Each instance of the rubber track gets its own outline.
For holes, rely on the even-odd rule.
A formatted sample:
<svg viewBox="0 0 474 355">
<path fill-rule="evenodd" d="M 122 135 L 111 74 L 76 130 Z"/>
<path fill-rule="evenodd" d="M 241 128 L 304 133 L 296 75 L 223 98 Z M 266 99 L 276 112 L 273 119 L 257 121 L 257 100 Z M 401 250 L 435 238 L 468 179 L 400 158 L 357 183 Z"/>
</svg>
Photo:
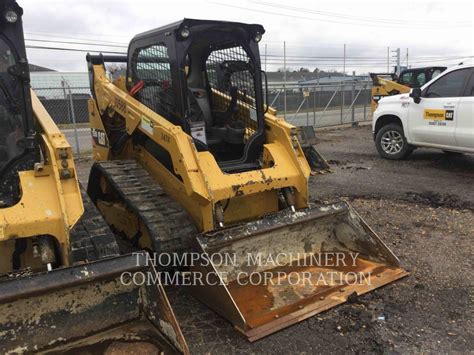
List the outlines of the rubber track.
<svg viewBox="0 0 474 355">
<path fill-rule="evenodd" d="M 107 257 L 120 255 L 118 244 L 113 233 L 81 185 L 81 192 L 84 208 L 84 213 L 70 232 L 70 240 L 73 262 L 86 261 L 92 261 Z"/>
<path fill-rule="evenodd" d="M 166 193 L 145 169 L 134 160 L 118 160 L 95 163 L 92 169 L 97 169 L 106 179 L 119 197 L 137 216 L 147 228 L 152 240 L 153 250 L 157 253 L 180 253 L 189 251 L 193 241 L 198 232 L 191 217 L 183 207 Z"/>
</svg>

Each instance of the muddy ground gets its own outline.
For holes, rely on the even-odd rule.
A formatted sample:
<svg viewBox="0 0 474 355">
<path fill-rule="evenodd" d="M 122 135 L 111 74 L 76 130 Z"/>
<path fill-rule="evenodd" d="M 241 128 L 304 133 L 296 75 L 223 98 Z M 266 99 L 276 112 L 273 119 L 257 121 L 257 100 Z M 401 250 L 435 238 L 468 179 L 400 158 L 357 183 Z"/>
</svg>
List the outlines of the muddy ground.
<svg viewBox="0 0 474 355">
<path fill-rule="evenodd" d="M 251 344 L 239 335 L 228 322 L 218 316 L 180 289 L 168 289 L 169 297 L 192 353 L 269 353 L 273 352 L 294 353 L 341 353 L 350 351 L 376 353 L 455 352 L 468 353 L 474 350 L 472 244 L 474 237 L 474 156 L 450 157 L 435 150 L 417 150 L 408 160 L 401 162 L 386 161 L 379 158 L 374 147 L 369 127 L 363 128 L 319 132 L 320 143 L 317 147 L 333 165 L 334 174 L 312 176 L 310 185 L 312 200 L 319 202 L 346 198 L 400 259 L 404 267 L 411 272 L 408 277 L 311 318 Z M 87 179 L 88 161 L 82 161 L 78 164 L 81 180 Z"/>
</svg>

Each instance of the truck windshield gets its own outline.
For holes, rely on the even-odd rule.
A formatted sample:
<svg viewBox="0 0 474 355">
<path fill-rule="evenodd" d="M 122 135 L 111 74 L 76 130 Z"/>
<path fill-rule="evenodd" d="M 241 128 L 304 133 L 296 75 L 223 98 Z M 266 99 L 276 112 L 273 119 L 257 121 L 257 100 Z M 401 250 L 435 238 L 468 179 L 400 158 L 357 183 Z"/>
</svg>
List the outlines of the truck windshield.
<svg viewBox="0 0 474 355">
<path fill-rule="evenodd" d="M 10 47 L 6 41 L 0 38 L 0 171 L 11 160 L 23 152 L 23 149 L 16 144 L 24 137 L 24 130 L 22 124 L 22 114 L 19 105 L 22 102 L 21 97 L 21 83 L 19 79 L 9 73 L 8 68 L 15 64 L 15 57 Z"/>
</svg>

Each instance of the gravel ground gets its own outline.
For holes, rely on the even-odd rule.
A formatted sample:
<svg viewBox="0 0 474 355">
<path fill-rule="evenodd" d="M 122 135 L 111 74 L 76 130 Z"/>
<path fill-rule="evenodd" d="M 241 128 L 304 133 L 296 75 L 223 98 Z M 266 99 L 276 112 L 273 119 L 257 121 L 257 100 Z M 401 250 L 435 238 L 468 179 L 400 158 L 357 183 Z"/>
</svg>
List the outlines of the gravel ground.
<svg viewBox="0 0 474 355">
<path fill-rule="evenodd" d="M 424 203 L 432 205 L 474 209 L 474 155 L 449 156 L 439 150 L 429 149 L 418 149 L 405 161 L 392 161 L 381 159 L 378 155 L 372 138 L 372 134 L 369 126 L 356 129 L 343 129 L 317 132 L 320 142 L 316 147 L 331 164 L 335 173 L 316 177 L 311 180 L 311 192 L 315 199 L 320 199 L 324 200 L 340 196 L 394 199 Z"/>
<path fill-rule="evenodd" d="M 241 337 L 230 324 L 196 301 L 182 289 L 168 288 L 169 297 L 192 353 L 269 353 L 273 352 L 294 353 L 342 353 L 350 351 L 377 353 L 440 353 L 452 352 L 471 353 L 474 349 L 472 264 L 474 228 L 474 156 L 449 157 L 435 150 L 417 150 L 408 160 L 400 162 L 382 160 L 378 157 L 368 127 L 319 132 L 320 142 L 318 149 L 333 165 L 334 173 L 314 176 L 310 182 L 312 200 L 322 202 L 346 198 L 400 259 L 404 267 L 410 271 L 410 276 L 304 321 L 251 344 Z M 90 161 L 78 161 L 80 179 L 86 179 Z"/>
</svg>

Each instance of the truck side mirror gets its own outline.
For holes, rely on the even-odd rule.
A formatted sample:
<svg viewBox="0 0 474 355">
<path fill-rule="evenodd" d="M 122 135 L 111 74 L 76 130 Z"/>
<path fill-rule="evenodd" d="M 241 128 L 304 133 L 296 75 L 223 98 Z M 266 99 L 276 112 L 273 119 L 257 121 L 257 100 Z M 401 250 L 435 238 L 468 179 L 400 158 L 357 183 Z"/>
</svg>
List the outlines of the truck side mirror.
<svg viewBox="0 0 474 355">
<path fill-rule="evenodd" d="M 413 98 L 413 99 L 416 104 L 419 104 L 421 100 L 421 88 L 413 88 L 411 91 L 409 96 Z"/>
</svg>

